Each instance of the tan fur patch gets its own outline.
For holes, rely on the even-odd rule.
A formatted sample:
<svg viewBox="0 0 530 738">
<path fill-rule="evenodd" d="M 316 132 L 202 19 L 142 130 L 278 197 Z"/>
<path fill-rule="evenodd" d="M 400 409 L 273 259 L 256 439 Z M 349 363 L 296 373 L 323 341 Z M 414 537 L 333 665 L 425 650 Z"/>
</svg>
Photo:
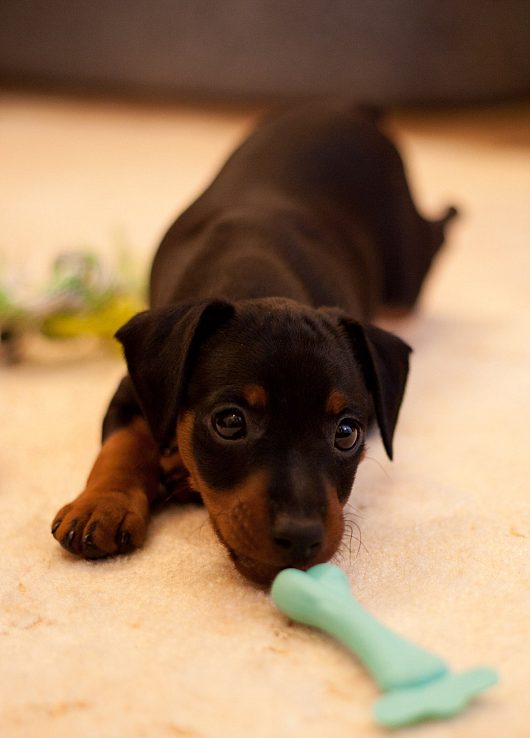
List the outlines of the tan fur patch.
<svg viewBox="0 0 530 738">
<path fill-rule="evenodd" d="M 86 489 L 96 493 L 99 489 L 104 493 L 109 489 L 126 492 L 132 489 L 143 489 L 149 501 L 155 498 L 158 489 L 159 479 L 158 474 L 159 452 L 144 418 L 137 417 L 129 425 L 114 432 L 105 440 L 87 481 Z"/>
<path fill-rule="evenodd" d="M 337 390 L 333 390 L 330 394 L 327 400 L 326 407 L 326 413 L 333 415 L 338 415 L 346 407 L 348 403 L 347 399 L 344 394 Z"/>
<path fill-rule="evenodd" d="M 327 481 L 325 485 L 327 497 L 327 511 L 325 523 L 325 529 L 326 533 L 325 538 L 324 545 L 317 558 L 312 564 L 323 563 L 327 562 L 336 552 L 341 542 L 344 529 L 343 506 L 339 500 L 336 488 Z"/>
<path fill-rule="evenodd" d="M 186 503 L 192 501 L 196 501 L 196 493 L 190 488 L 189 472 L 183 462 L 177 445 L 170 449 L 171 453 L 162 455 L 160 458 L 161 479 L 172 501 Z"/>
<path fill-rule="evenodd" d="M 177 427 L 177 440 L 180 458 L 189 473 L 190 484 L 194 490 L 198 492 L 202 495 L 201 488 L 201 481 L 193 453 L 192 446 L 192 434 L 194 422 L 194 415 L 191 411 L 183 414 L 179 421 Z"/>
<path fill-rule="evenodd" d="M 234 488 L 220 491 L 212 488 L 201 478 L 193 451 L 192 436 L 194 417 L 193 412 L 186 412 L 178 422 L 177 437 L 181 459 L 189 472 L 191 485 L 201 496 L 212 519 L 213 525 L 226 545 L 249 556 L 258 555 L 266 559 L 274 554 L 270 540 L 268 517 L 268 476 L 265 470 L 257 470 Z"/>
<path fill-rule="evenodd" d="M 250 407 L 261 410 L 265 409 L 267 402 L 267 394 L 265 389 L 261 385 L 253 384 L 244 386 L 243 390 L 243 394 Z"/>
<path fill-rule="evenodd" d="M 159 489 L 159 451 L 144 418 L 135 418 L 129 425 L 114 432 L 105 440 L 87 481 L 85 490 L 72 502 L 61 508 L 55 517 L 52 526 L 52 534 L 70 552 L 90 558 L 97 558 L 103 555 L 126 552 L 131 546 L 141 546 L 144 541 L 149 515 L 149 503 L 155 499 Z"/>
</svg>

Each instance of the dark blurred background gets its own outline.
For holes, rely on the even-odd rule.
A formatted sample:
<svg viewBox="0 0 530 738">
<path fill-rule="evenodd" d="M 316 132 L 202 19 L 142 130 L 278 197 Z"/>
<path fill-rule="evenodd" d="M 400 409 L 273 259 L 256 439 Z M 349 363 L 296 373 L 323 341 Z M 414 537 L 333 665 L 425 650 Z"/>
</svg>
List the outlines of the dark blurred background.
<svg viewBox="0 0 530 738">
<path fill-rule="evenodd" d="M 0 18 L 0 84 L 7 86 L 30 86 L 177 99 L 262 100 L 341 94 L 372 104 L 447 104 L 494 101 L 524 95 L 530 87 L 530 0 L 235 0 L 43 0 L 2 0 Z"/>
</svg>

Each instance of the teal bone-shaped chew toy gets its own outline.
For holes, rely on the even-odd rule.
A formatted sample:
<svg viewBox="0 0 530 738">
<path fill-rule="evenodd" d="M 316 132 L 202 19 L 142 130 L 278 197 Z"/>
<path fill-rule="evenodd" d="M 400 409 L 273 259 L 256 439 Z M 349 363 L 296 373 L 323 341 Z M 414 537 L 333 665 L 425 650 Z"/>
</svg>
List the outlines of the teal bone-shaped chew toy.
<svg viewBox="0 0 530 738">
<path fill-rule="evenodd" d="M 398 727 L 428 719 L 449 717 L 461 711 L 473 696 L 496 683 L 498 674 L 491 668 L 480 667 L 457 673 L 450 672 L 446 664 L 438 657 L 393 632 L 381 624 L 358 603 L 351 593 L 348 579 L 342 570 L 332 564 L 320 564 L 305 572 L 294 569 L 283 570 L 275 579 L 271 591 L 272 599 L 280 610 L 292 619 L 308 625 L 317 627 L 336 638 L 354 652 L 364 664 L 385 694 L 376 701 L 373 712 L 377 723 L 389 727 Z"/>
</svg>

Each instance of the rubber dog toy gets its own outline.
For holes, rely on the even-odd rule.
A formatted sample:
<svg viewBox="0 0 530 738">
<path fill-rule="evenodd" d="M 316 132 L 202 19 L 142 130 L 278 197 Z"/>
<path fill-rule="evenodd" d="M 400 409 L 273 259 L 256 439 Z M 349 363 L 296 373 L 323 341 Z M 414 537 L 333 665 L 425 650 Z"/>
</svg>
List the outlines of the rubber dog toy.
<svg viewBox="0 0 530 738">
<path fill-rule="evenodd" d="M 457 673 L 451 672 L 443 660 L 385 627 L 364 609 L 352 595 L 347 577 L 342 570 L 332 564 L 320 564 L 305 572 L 295 569 L 284 569 L 274 580 L 271 592 L 272 599 L 280 610 L 293 620 L 321 629 L 334 637 L 355 653 L 372 675 L 380 688 L 385 694 L 376 701 L 373 710 L 375 720 L 385 727 L 398 727 L 429 719 L 450 717 L 460 712 L 475 695 L 497 682 L 497 674 L 492 668 L 480 667 Z"/>
</svg>

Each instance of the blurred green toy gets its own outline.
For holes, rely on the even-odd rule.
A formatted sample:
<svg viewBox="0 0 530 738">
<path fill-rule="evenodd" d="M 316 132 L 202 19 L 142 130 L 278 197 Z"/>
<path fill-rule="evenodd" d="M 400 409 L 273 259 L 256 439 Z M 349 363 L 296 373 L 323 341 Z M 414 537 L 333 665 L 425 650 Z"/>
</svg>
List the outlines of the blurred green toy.
<svg viewBox="0 0 530 738">
<path fill-rule="evenodd" d="M 141 295 L 141 289 L 133 283 L 125 284 L 105 270 L 97 255 L 89 251 L 63 253 L 53 263 L 51 276 L 40 297 L 24 302 L 15 296 L 16 289 L 0 284 L 0 337 L 3 344 L 8 344 L 27 332 L 37 332 L 49 338 L 69 338 L 86 335 L 96 336 L 105 339 L 111 339 L 117 329 L 136 313 L 146 307 Z"/>
</svg>

